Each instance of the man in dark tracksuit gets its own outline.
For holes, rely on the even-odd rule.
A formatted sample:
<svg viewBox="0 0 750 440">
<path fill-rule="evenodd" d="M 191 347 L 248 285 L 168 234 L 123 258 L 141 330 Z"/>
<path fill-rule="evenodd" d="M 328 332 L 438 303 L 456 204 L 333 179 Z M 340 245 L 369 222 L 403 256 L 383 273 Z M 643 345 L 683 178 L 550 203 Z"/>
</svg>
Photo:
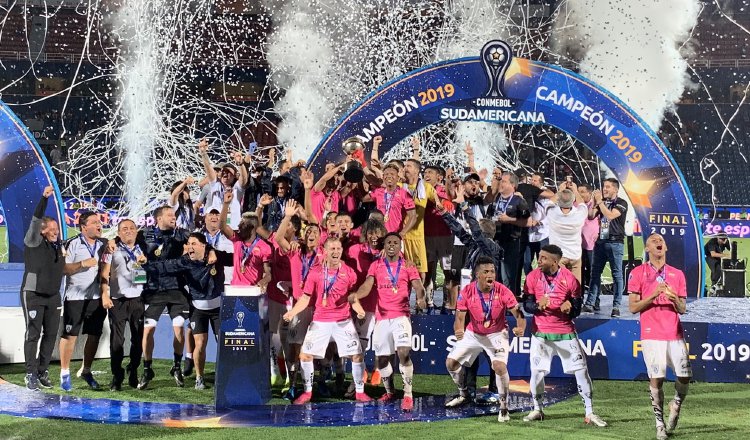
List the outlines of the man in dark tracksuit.
<svg viewBox="0 0 750 440">
<path fill-rule="evenodd" d="M 212 249 L 207 243 L 204 233 L 197 232 L 190 235 L 186 245 L 187 253 L 180 258 L 150 263 L 146 265 L 147 270 L 170 275 L 180 274 L 184 276 L 189 292 L 192 304 L 190 323 L 195 340 L 195 349 L 193 356 L 195 363 L 196 379 L 195 388 L 200 390 L 205 389 L 204 376 L 205 354 L 209 324 L 212 328 L 216 339 L 220 328 L 220 308 L 225 279 L 224 266 L 233 266 L 233 254 L 225 252 L 214 250 L 217 259 L 215 264 L 208 264 L 209 253 Z"/>
<path fill-rule="evenodd" d="M 51 388 L 47 370 L 56 340 L 60 317 L 61 300 L 60 289 L 65 261 L 62 252 L 59 226 L 55 220 L 44 215 L 49 198 L 54 192 L 53 186 L 49 186 L 44 189 L 43 195 L 36 208 L 30 225 L 24 238 L 24 259 L 25 265 L 21 293 L 21 303 L 24 313 L 26 328 L 24 342 L 24 350 L 26 371 L 25 382 L 28 389 L 36 390 L 40 387 Z"/>
</svg>

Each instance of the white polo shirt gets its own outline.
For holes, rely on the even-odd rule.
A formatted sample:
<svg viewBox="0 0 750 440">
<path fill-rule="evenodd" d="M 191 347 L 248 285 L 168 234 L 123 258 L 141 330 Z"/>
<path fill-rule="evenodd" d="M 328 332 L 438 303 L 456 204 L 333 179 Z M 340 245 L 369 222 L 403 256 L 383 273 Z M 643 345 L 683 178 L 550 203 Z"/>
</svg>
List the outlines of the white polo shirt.
<svg viewBox="0 0 750 440">
<path fill-rule="evenodd" d="M 549 243 L 559 246 L 563 252 L 563 257 L 573 260 L 577 260 L 581 258 L 582 254 L 582 238 L 581 233 L 584 223 L 588 216 L 588 207 L 584 204 L 580 204 L 574 207 L 565 215 L 559 206 L 555 205 L 548 210 L 546 220 L 549 226 Z"/>
<path fill-rule="evenodd" d="M 64 300 L 75 300 L 100 299 L 99 272 L 99 264 L 71 275 L 66 275 L 66 282 Z M 66 250 L 65 262 L 68 264 L 75 263 L 91 258 L 96 258 L 97 262 L 101 261 L 107 242 L 105 239 L 98 239 L 92 247 L 83 236 L 79 235 L 69 241 Z"/>
</svg>

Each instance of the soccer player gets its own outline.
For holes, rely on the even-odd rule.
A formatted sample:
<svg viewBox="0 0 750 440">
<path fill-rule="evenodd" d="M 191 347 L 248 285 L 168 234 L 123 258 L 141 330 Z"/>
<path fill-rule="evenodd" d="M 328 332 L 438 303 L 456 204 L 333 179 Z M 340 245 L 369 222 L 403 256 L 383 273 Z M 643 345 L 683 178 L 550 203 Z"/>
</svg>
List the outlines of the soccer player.
<svg viewBox="0 0 750 440">
<path fill-rule="evenodd" d="M 200 141 L 198 148 L 210 186 L 207 199 L 204 208 L 204 212 L 213 208 L 221 209 L 226 193 L 234 194 L 230 204 L 227 219 L 232 228 L 238 228 L 241 218 L 241 205 L 248 177 L 247 170 L 243 163 L 244 160 L 241 154 L 236 152 L 233 157 L 237 165 L 236 166 L 231 163 L 227 163 L 223 165 L 217 179 L 217 174 L 212 165 L 207 153 L 209 146 L 207 141 L 204 139 Z"/>
<path fill-rule="evenodd" d="M 383 182 L 384 186 L 374 189 L 367 195 L 363 198 L 363 202 L 376 202 L 376 208 L 384 214 L 384 222 L 388 232 L 398 232 L 403 238 L 415 225 L 417 220 L 416 215 L 414 201 L 406 190 L 399 186 L 399 170 L 396 165 L 388 164 L 383 171 Z"/>
<path fill-rule="evenodd" d="M 124 380 L 125 371 L 129 374 L 129 385 L 135 389 L 138 385 L 137 369 L 141 361 L 142 352 L 144 304 L 142 297 L 143 285 L 146 281 L 146 273 L 141 266 L 147 261 L 143 251 L 136 242 L 137 232 L 136 224 L 131 219 L 123 219 L 118 225 L 117 247 L 113 253 L 106 256 L 100 275 L 102 306 L 108 310 L 110 326 L 110 343 L 112 380 L 109 391 L 120 391 Z M 129 324 L 131 343 L 128 365 L 123 370 L 122 361 L 124 356 L 125 324 Z"/>
<path fill-rule="evenodd" d="M 593 412 L 592 397 L 592 384 L 587 368 L 587 363 L 575 330 L 573 319 L 580 314 L 582 303 L 581 287 L 575 275 L 568 269 L 560 264 L 564 252 L 556 245 L 546 245 L 541 249 L 538 259 L 538 267 L 527 275 L 524 286 L 524 310 L 534 316 L 530 352 L 531 370 L 530 389 L 535 408 L 522 420 L 527 421 L 543 420 L 544 416 L 542 405 L 544 394 L 544 378 L 550 371 L 552 357 L 557 355 L 561 360 L 565 374 L 574 374 L 585 408 L 585 423 L 601 427 L 607 426 L 606 422 Z"/>
<path fill-rule="evenodd" d="M 628 283 L 630 313 L 640 313 L 641 340 L 644 360 L 648 371 L 651 401 L 656 421 L 656 437 L 660 440 L 665 440 L 676 427 L 680 414 L 681 406 L 686 397 L 692 372 L 687 349 L 679 316 L 686 312 L 686 287 L 685 276 L 681 270 L 666 264 L 667 247 L 664 238 L 658 234 L 652 234 L 646 239 L 645 250 L 648 255 L 648 263 L 638 266 L 630 273 Z M 673 370 L 676 377 L 675 386 L 675 395 L 669 406 L 670 411 L 666 426 L 663 417 L 663 406 L 664 396 L 663 387 L 667 366 Z"/>
<path fill-rule="evenodd" d="M 415 208 L 414 212 L 415 221 L 413 226 L 404 236 L 404 254 L 407 259 L 416 265 L 423 283 L 428 269 L 425 239 L 424 223 L 427 206 L 429 202 L 440 204 L 440 201 L 432 185 L 420 177 L 421 163 L 417 160 L 413 159 L 409 159 L 405 162 L 404 173 L 406 181 L 403 186 L 409 193 L 413 201 Z"/>
<path fill-rule="evenodd" d="M 81 376 L 87 383 L 91 389 L 98 390 L 99 385 L 92 375 L 90 368 L 97 350 L 107 312 L 102 306 L 98 280 L 100 260 L 107 247 L 107 241 L 101 238 L 102 225 L 98 215 L 92 212 L 83 212 L 79 218 L 80 235 L 67 242 L 64 272 L 66 276 L 66 286 L 63 307 L 63 330 L 59 346 L 61 370 L 60 377 L 60 386 L 65 392 L 72 389 L 69 367 L 78 334 L 81 330 L 88 336 L 84 349 L 83 369 Z"/>
<path fill-rule="evenodd" d="M 59 323 L 61 303 L 59 293 L 65 261 L 60 240 L 60 228 L 55 220 L 45 215 L 49 197 L 54 194 L 53 186 L 48 186 L 44 190 L 24 238 L 24 257 L 25 269 L 21 292 L 21 302 L 26 322 L 26 329 L 24 341 L 24 351 L 26 371 L 25 382 L 28 389 L 36 390 L 40 387 L 52 388 L 49 378 L 48 367 L 55 345 Z"/>
<path fill-rule="evenodd" d="M 304 392 L 293 403 L 302 404 L 311 401 L 314 370 L 313 359 L 324 359 L 329 342 L 333 340 L 336 344 L 339 356 L 352 359 L 352 374 L 356 387 L 355 399 L 360 402 L 367 402 L 372 400 L 364 391 L 364 359 L 357 332 L 351 317 L 348 299 L 350 293 L 356 285 L 356 273 L 341 261 L 343 250 L 341 243 L 337 238 L 328 238 L 324 244 L 325 260 L 322 266 L 312 268 L 304 287 L 302 296 L 290 311 L 283 315 L 283 319 L 288 323 L 298 314 L 307 308 L 312 300 L 315 305 L 313 319 L 304 340 L 300 361 L 304 382 Z M 351 307 L 357 314 L 358 319 L 364 318 L 364 311 L 356 301 Z"/>
<path fill-rule="evenodd" d="M 446 361 L 446 366 L 454 382 L 459 387 L 459 395 L 446 403 L 446 407 L 456 407 L 468 402 L 468 394 L 464 379 L 464 367 L 469 367 L 483 350 L 492 360 L 492 368 L 495 373 L 500 399 L 499 422 L 506 422 L 510 420 L 507 404 L 509 388 L 509 379 L 507 364 L 510 349 L 506 315 L 509 310 L 517 320 L 512 332 L 517 336 L 522 336 L 525 330 L 526 322 L 513 293 L 506 287 L 497 281 L 494 261 L 490 257 L 482 256 L 476 259 L 474 270 L 475 280 L 464 288 L 458 298 L 456 318 L 454 324 L 454 333 L 457 341 Z M 465 322 L 468 315 L 470 321 L 467 327 Z"/>
<path fill-rule="evenodd" d="M 181 367 L 184 339 L 183 326 L 190 313 L 189 301 L 186 293 L 181 287 L 181 280 L 175 275 L 160 273 L 155 265 L 147 268 L 147 282 L 142 295 L 145 303 L 143 342 L 143 359 L 144 369 L 137 389 L 145 390 L 155 375 L 151 365 L 154 345 L 154 336 L 157 323 L 166 307 L 172 322 L 174 335 L 173 344 L 174 363 L 170 373 L 179 387 L 184 387 L 184 378 Z M 189 232 L 176 226 L 176 214 L 170 206 L 163 206 L 154 210 L 155 226 L 145 228 L 139 234 L 137 241 L 149 262 L 179 258 L 188 239 Z"/>
<path fill-rule="evenodd" d="M 385 235 L 383 251 L 385 255 L 370 265 L 365 282 L 361 285 L 356 294 L 356 300 L 368 297 L 374 289 L 377 297 L 377 309 L 373 345 L 381 378 L 387 393 L 380 398 L 380 402 L 388 402 L 395 399 L 392 376 L 393 372 L 390 360 L 394 353 L 398 354 L 400 371 L 402 375 L 404 386 L 404 397 L 401 404 L 402 411 L 411 411 L 413 407 L 412 382 L 414 369 L 410 356 L 412 337 L 412 329 L 410 320 L 409 299 L 412 287 L 416 292 L 418 308 L 424 310 L 426 306 L 424 289 L 417 267 L 400 256 L 402 239 L 396 232 Z"/>
</svg>

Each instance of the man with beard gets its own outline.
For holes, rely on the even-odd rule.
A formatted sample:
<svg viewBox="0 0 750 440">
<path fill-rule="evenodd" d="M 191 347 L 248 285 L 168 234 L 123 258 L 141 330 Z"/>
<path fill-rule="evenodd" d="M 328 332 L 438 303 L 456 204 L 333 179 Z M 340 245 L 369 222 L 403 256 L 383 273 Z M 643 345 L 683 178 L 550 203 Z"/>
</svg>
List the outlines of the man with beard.
<svg viewBox="0 0 750 440">
<path fill-rule="evenodd" d="M 352 374 L 356 387 L 355 399 L 360 402 L 367 402 L 372 400 L 364 391 L 364 359 L 355 326 L 351 318 L 350 308 L 356 312 L 358 319 L 362 319 L 365 314 L 360 304 L 356 302 L 350 306 L 348 299 L 350 293 L 356 284 L 356 273 L 341 261 L 343 250 L 341 243 L 337 238 L 329 238 L 324 244 L 325 258 L 323 265 L 312 269 L 303 289 L 303 295 L 291 310 L 284 315 L 283 319 L 289 322 L 298 314 L 307 308 L 311 301 L 315 304 L 313 319 L 304 341 L 300 360 L 304 383 L 304 392 L 293 403 L 304 404 L 312 400 L 312 387 L 314 372 L 313 359 L 322 359 L 325 355 L 329 343 L 332 339 L 336 344 L 339 356 L 343 358 L 352 358 Z"/>
<path fill-rule="evenodd" d="M 117 247 L 113 253 L 106 256 L 101 272 L 101 294 L 103 307 L 108 310 L 110 326 L 110 344 L 112 381 L 110 385 L 110 391 L 120 391 L 124 380 L 125 371 L 129 373 L 129 385 L 135 389 L 138 385 L 137 371 L 141 360 L 144 323 L 143 321 L 144 307 L 142 296 L 143 286 L 146 280 L 146 274 L 142 267 L 146 260 L 143 250 L 136 242 L 137 234 L 136 224 L 131 219 L 123 219 L 118 225 Z M 122 361 L 124 356 L 125 324 L 129 324 L 131 343 L 128 366 L 123 370 Z"/>
<path fill-rule="evenodd" d="M 83 368 L 81 376 L 87 383 L 91 389 L 98 390 L 99 385 L 91 373 L 91 366 L 97 350 L 107 312 L 102 306 L 99 284 L 99 263 L 107 247 L 107 241 L 101 238 L 102 225 L 98 215 L 92 212 L 84 212 L 79 217 L 80 235 L 67 241 L 64 272 L 66 276 L 66 286 L 63 307 L 63 330 L 59 346 L 61 371 L 60 376 L 60 387 L 65 391 L 71 391 L 70 363 L 78 334 L 82 331 L 87 337 L 84 349 Z"/>
<path fill-rule="evenodd" d="M 396 353 L 399 359 L 399 369 L 402 375 L 404 387 L 404 397 L 401 404 L 402 411 L 411 411 L 413 407 L 412 384 L 414 367 L 410 358 L 412 336 L 409 300 L 411 289 L 416 291 L 418 309 L 425 309 L 426 305 L 423 286 L 417 268 L 400 256 L 401 238 L 397 233 L 389 233 L 384 240 L 384 256 L 370 265 L 365 282 L 360 287 L 352 299 L 354 301 L 371 296 L 374 289 L 377 300 L 377 311 L 373 345 L 382 382 L 387 392 L 379 401 L 388 402 L 395 399 L 392 375 L 393 370 L 389 359 Z"/>
<path fill-rule="evenodd" d="M 181 367 L 184 339 L 183 326 L 190 313 L 188 297 L 181 287 L 181 280 L 177 275 L 158 272 L 159 265 L 147 266 L 147 282 L 142 295 L 146 309 L 144 315 L 143 352 L 144 370 L 137 389 L 144 390 L 155 376 L 152 366 L 152 358 L 154 346 L 154 335 L 157 323 L 166 308 L 172 321 L 174 336 L 173 342 L 174 364 L 169 373 L 179 387 L 184 387 L 184 378 Z M 139 234 L 137 242 L 146 255 L 146 259 L 152 263 L 169 259 L 180 258 L 189 235 L 188 231 L 176 227 L 176 218 L 174 210 L 168 206 L 162 206 L 153 211 L 156 225 L 145 228 Z"/>
<path fill-rule="evenodd" d="M 592 393 L 593 387 L 587 368 L 586 358 L 576 333 L 573 319 L 579 315 L 582 303 L 582 297 L 580 284 L 572 272 L 559 264 L 564 252 L 557 245 L 547 245 L 541 249 L 537 267 L 527 275 L 524 288 L 525 299 L 524 308 L 526 312 L 534 316 L 531 341 L 531 368 L 530 389 L 535 408 L 522 420 L 527 421 L 539 421 L 544 419 L 542 404 L 544 397 L 544 377 L 550 372 L 552 357 L 556 355 L 561 359 L 563 369 L 566 374 L 574 374 L 585 409 L 585 423 L 600 427 L 608 426 L 605 422 L 593 412 Z"/>
<path fill-rule="evenodd" d="M 284 209 L 286 202 L 290 199 L 291 183 L 290 179 L 283 176 L 278 176 L 274 182 L 274 188 L 275 192 L 273 196 L 265 195 L 261 197 L 261 203 L 264 207 L 263 213 L 264 225 L 267 230 L 272 232 L 277 230 L 284 216 Z"/>
<path fill-rule="evenodd" d="M 56 340 L 60 317 L 61 302 L 59 293 L 65 261 L 60 240 L 60 228 L 55 220 L 45 215 L 49 197 L 54 194 L 54 187 L 48 186 L 44 190 L 24 238 L 24 272 L 21 293 L 21 302 L 26 322 L 26 328 L 24 342 L 24 351 L 26 372 L 25 383 L 28 389 L 36 390 L 40 387 L 52 388 L 49 378 L 48 368 Z"/>
</svg>

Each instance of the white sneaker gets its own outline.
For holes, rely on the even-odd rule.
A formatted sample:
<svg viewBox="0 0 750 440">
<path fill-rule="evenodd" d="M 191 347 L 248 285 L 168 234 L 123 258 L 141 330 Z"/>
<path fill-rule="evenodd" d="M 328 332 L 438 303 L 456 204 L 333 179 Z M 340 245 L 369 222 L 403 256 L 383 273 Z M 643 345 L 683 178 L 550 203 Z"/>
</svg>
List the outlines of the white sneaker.
<svg viewBox="0 0 750 440">
<path fill-rule="evenodd" d="M 659 440 L 667 440 L 668 438 L 668 434 L 665 427 L 663 426 L 657 426 L 656 431 L 656 439 Z"/>
<path fill-rule="evenodd" d="M 597 415 L 593 413 L 589 413 L 585 418 L 585 423 L 588 424 L 592 424 L 598 427 L 606 427 L 607 423 Z"/>
<path fill-rule="evenodd" d="M 498 422 L 502 423 L 509 422 L 510 420 L 509 411 L 506 409 L 500 409 L 500 410 L 498 414 Z"/>
<path fill-rule="evenodd" d="M 668 420 L 666 426 L 667 432 L 671 432 L 675 430 L 677 426 L 680 415 L 681 404 L 680 406 L 675 400 L 671 400 L 669 404 L 669 408 L 670 410 Z"/>
<path fill-rule="evenodd" d="M 539 410 L 533 410 L 527 415 L 523 418 L 524 423 L 525 422 L 536 421 L 540 421 L 544 420 L 544 415 L 543 411 Z"/>
<path fill-rule="evenodd" d="M 447 408 L 453 408 L 461 406 L 468 402 L 468 398 L 460 395 L 455 397 L 444 405 Z"/>
</svg>

